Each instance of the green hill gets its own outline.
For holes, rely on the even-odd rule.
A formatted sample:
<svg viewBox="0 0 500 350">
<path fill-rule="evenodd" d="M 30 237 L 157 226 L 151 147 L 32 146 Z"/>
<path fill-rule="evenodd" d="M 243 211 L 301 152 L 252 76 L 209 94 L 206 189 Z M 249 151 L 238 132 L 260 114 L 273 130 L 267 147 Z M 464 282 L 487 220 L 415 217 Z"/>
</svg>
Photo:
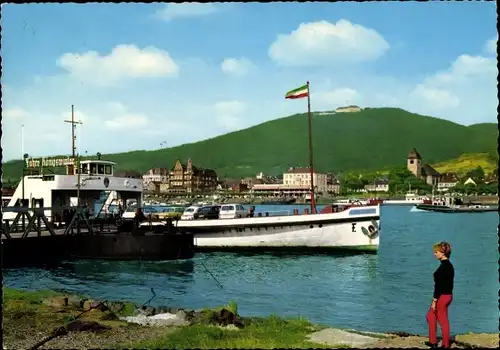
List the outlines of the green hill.
<svg viewBox="0 0 500 350">
<path fill-rule="evenodd" d="M 498 165 L 498 158 L 494 159 L 489 153 L 479 153 L 471 154 L 467 153 L 460 156 L 460 157 L 432 165 L 435 169 L 441 173 L 448 172 L 454 172 L 458 174 L 464 174 L 473 169 L 480 167 L 483 169 L 486 174 L 492 173 L 496 169 Z"/>
<path fill-rule="evenodd" d="M 481 153 L 494 152 L 497 148 L 497 126 L 493 123 L 476 124 L 469 127 L 432 117 L 419 115 L 395 108 L 371 108 L 355 113 L 341 113 L 326 115 L 313 114 L 313 142 L 315 167 L 322 171 L 332 171 L 336 172 L 359 169 L 379 169 L 391 166 L 404 164 L 408 151 L 415 146 L 424 159 L 423 162 L 436 163 L 457 157 L 464 153 Z M 140 151 L 103 155 L 103 159 L 116 160 L 119 169 L 144 171 L 152 167 L 171 167 L 177 158 L 186 161 L 190 156 L 196 165 L 215 169 L 220 176 L 238 177 L 243 176 L 252 176 L 261 171 L 268 174 L 277 174 L 291 166 L 308 166 L 308 154 L 307 114 L 304 113 L 266 122 L 249 128 L 202 141 L 166 149 L 151 151 Z M 21 165 L 19 161 L 4 164 L 4 180 L 19 178 Z"/>
</svg>

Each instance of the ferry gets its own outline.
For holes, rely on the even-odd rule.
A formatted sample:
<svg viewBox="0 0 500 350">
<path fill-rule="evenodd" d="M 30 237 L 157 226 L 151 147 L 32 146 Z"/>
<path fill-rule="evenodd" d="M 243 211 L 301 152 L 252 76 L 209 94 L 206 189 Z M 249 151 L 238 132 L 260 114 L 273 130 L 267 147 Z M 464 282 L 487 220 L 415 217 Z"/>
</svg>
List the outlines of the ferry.
<svg viewBox="0 0 500 350">
<path fill-rule="evenodd" d="M 87 206 L 92 216 L 98 217 L 105 207 L 109 207 L 112 202 L 118 200 L 126 203 L 130 200 L 136 201 L 140 207 L 142 201 L 143 187 L 142 179 L 115 176 L 114 168 L 116 163 L 109 161 L 101 160 L 99 155 L 98 159 L 80 161 L 79 167 L 75 165 L 74 158 L 45 159 L 37 160 L 29 158 L 25 159 L 27 170 L 43 169 L 41 174 L 23 176 L 20 182 L 6 207 L 4 206 L 3 221 L 14 220 L 17 215 L 16 208 L 24 207 L 33 208 L 37 207 L 44 208 L 44 213 L 49 221 L 58 222 L 63 221 L 63 212 L 53 208 L 66 207 Z M 64 175 L 48 174 L 42 172 L 48 165 L 64 166 L 66 170 Z"/>
</svg>

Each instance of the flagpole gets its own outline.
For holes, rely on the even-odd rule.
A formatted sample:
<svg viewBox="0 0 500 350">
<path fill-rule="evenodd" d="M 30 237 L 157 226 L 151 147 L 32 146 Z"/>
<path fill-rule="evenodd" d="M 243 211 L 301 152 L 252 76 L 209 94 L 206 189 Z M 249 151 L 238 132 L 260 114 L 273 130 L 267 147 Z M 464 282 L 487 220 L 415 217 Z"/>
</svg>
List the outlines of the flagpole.
<svg viewBox="0 0 500 350">
<path fill-rule="evenodd" d="M 312 138 L 311 117 L 310 98 L 309 81 L 307 81 L 307 87 L 308 109 L 308 121 L 309 143 L 309 161 L 310 171 L 311 193 L 311 202 L 310 200 L 311 212 L 312 214 L 316 214 L 316 205 L 315 200 L 314 183 L 313 176 L 314 172 L 313 165 L 313 155 Z"/>
</svg>

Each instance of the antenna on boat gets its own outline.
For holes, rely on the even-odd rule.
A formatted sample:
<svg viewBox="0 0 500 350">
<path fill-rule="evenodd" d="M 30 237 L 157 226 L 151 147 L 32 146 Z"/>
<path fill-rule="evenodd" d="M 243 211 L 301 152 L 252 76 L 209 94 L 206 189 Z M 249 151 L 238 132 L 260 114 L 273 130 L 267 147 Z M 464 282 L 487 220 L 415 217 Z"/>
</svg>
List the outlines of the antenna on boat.
<svg viewBox="0 0 500 350">
<path fill-rule="evenodd" d="M 75 121 L 74 118 L 74 105 L 71 105 L 71 120 L 65 120 L 63 121 L 72 124 L 72 158 L 75 159 L 75 152 L 76 150 L 75 145 L 76 137 L 75 132 L 77 123 L 78 124 L 84 124 L 80 121 Z"/>
</svg>

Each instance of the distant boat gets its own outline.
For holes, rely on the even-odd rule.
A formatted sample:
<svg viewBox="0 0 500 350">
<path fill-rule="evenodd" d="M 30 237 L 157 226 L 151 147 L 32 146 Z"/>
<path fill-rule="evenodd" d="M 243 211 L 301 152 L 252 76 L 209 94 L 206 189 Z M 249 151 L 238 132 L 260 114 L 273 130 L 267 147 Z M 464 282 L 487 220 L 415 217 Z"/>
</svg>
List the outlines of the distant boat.
<svg viewBox="0 0 500 350">
<path fill-rule="evenodd" d="M 415 208 L 421 210 L 437 212 L 450 213 L 476 213 L 498 211 L 498 205 L 489 206 L 476 203 L 472 203 L 464 204 L 462 198 L 456 198 L 449 196 L 436 200 L 434 199 L 426 203 L 416 205 Z"/>
<path fill-rule="evenodd" d="M 383 201 L 383 205 L 411 205 L 422 204 L 430 200 L 430 198 L 426 196 L 421 196 L 414 192 L 409 191 L 405 196 L 405 199 L 399 200 L 385 200 Z"/>
</svg>

